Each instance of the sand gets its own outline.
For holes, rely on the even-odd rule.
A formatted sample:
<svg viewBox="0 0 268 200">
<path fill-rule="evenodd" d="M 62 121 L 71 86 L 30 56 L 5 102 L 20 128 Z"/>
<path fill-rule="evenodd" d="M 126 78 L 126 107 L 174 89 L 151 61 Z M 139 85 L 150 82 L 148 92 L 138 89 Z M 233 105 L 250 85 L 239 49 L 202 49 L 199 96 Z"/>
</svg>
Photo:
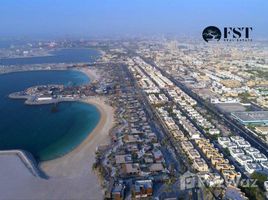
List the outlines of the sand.
<svg viewBox="0 0 268 200">
<path fill-rule="evenodd" d="M 53 199 L 58 200 L 81 199 L 98 200 L 103 199 L 103 192 L 96 174 L 92 170 L 92 166 L 95 160 L 95 154 L 96 148 L 100 145 L 110 143 L 109 130 L 114 126 L 114 108 L 113 108 L 105 103 L 105 98 L 95 97 L 91 97 L 82 101 L 88 103 L 97 107 L 101 116 L 100 120 L 96 127 L 80 145 L 72 151 L 62 157 L 52 160 L 43 162 L 40 164 L 40 168 L 49 178 L 45 179 L 29 175 L 25 171 L 23 167 L 17 170 L 16 178 L 12 176 L 13 172 L 12 166 L 15 164 L 12 162 L 18 162 L 16 165 L 20 166 L 19 160 L 4 159 L 2 165 L 4 162 L 6 171 L 1 175 L 1 179 L 9 180 L 0 185 L 0 199 Z M 81 71 L 88 75 L 91 81 L 97 80 L 99 77 L 95 70 L 83 68 Z"/>
<path fill-rule="evenodd" d="M 95 160 L 95 151 L 99 145 L 107 144 L 110 142 L 109 131 L 114 125 L 114 108 L 113 108 L 105 103 L 105 97 L 90 97 L 82 101 L 83 102 L 88 103 L 97 107 L 100 113 L 101 118 L 99 122 L 95 128 L 88 136 L 79 146 L 69 153 L 59 158 L 41 163 L 40 167 L 49 177 L 49 179 L 53 179 L 66 180 L 64 179 L 72 180 L 75 188 L 81 187 L 77 190 L 73 190 L 73 188 L 70 188 L 70 194 L 74 198 L 78 198 L 82 197 L 86 199 L 103 199 L 103 194 L 101 186 L 96 173 L 92 171 L 92 166 Z M 79 70 L 87 75 L 90 79 L 92 81 L 98 80 L 100 77 L 97 73 L 96 69 L 88 68 L 80 68 Z M 81 194 L 74 195 L 77 191 Z M 61 184 L 65 184 L 64 182 Z M 59 196 L 60 198 L 63 196 Z"/>
<path fill-rule="evenodd" d="M 96 69 L 90 68 L 78 68 L 77 70 L 82 72 L 87 75 L 90 79 L 90 81 L 94 81 L 99 79 L 100 77 L 98 74 Z"/>
<path fill-rule="evenodd" d="M 99 122 L 96 127 L 89 135 L 79 146 L 69 153 L 59 158 L 41 163 L 40 168 L 51 178 L 64 178 L 62 177 L 70 178 L 74 178 L 77 180 L 86 178 L 90 181 L 86 184 L 89 184 L 88 190 L 92 190 L 92 195 L 94 195 L 94 199 L 102 199 L 103 195 L 101 187 L 96 174 L 92 170 L 92 165 L 95 160 L 95 152 L 98 145 L 106 144 L 110 141 L 109 136 L 109 131 L 113 125 L 113 115 L 114 109 L 110 106 L 104 103 L 104 99 L 93 97 L 83 101 L 96 106 L 100 112 L 101 118 Z M 81 185 L 85 182 L 81 180 Z M 80 184 L 78 180 L 76 184 Z M 86 195 L 89 191 L 85 191 Z M 90 197 L 93 198 L 93 196 Z"/>
<path fill-rule="evenodd" d="M 0 199 L 25 200 L 23 199 L 32 200 L 81 200 L 99 200 L 103 199 L 103 192 L 96 174 L 92 170 L 92 165 L 95 159 L 95 151 L 97 146 L 101 144 L 107 144 L 109 141 L 109 130 L 113 127 L 114 119 L 113 115 L 114 109 L 110 106 L 104 103 L 104 99 L 95 97 L 84 100 L 84 102 L 96 105 L 101 114 L 101 118 L 95 129 L 88 136 L 79 146 L 69 153 L 59 158 L 41 163 L 40 168 L 49 176 L 48 180 L 32 176 L 20 162 L 19 159 L 15 159 L 11 160 L 3 157 L 1 164 L 5 170 L 0 170 L 1 180 L 6 180 L 3 182 L 0 181 Z M 21 166 L 20 168 L 16 167 L 16 176 L 14 173 L 14 166 Z"/>
<path fill-rule="evenodd" d="M 49 161 L 47 161 L 41 164 L 42 169 L 46 172 L 51 176 L 76 176 L 79 174 L 83 175 L 84 171 L 80 167 L 84 165 L 78 163 L 87 163 L 86 167 L 86 171 L 88 171 L 88 164 L 94 162 L 95 154 L 96 149 L 98 145 L 105 144 L 109 143 L 109 130 L 113 125 L 113 108 L 104 103 L 104 99 L 96 97 L 92 97 L 82 101 L 88 103 L 97 107 L 101 115 L 100 121 L 95 128 L 83 142 L 79 146 L 69 153 L 59 158 Z M 79 168 L 79 171 L 76 169 Z"/>
</svg>

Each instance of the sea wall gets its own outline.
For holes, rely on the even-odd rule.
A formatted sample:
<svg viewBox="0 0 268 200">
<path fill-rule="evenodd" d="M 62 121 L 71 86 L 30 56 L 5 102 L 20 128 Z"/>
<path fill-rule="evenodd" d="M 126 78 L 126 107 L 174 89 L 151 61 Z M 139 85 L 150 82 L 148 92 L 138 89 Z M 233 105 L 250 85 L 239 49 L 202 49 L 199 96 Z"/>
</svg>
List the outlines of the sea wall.
<svg viewBox="0 0 268 200">
<path fill-rule="evenodd" d="M 1 150 L 0 152 L 0 156 L 3 155 L 16 155 L 22 162 L 25 166 L 34 176 L 42 178 L 46 178 L 45 174 L 41 171 L 39 169 L 36 162 L 31 154 L 25 151 L 21 150 Z"/>
</svg>

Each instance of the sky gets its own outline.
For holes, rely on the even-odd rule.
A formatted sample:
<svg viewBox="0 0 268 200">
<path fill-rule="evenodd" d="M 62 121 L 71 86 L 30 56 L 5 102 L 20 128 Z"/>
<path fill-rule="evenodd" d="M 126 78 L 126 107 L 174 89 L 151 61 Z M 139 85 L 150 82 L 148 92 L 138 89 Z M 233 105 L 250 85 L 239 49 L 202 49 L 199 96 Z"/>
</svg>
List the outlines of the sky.
<svg viewBox="0 0 268 200">
<path fill-rule="evenodd" d="M 0 37 L 18 37 L 22 36 L 31 37 L 58 37 L 63 36 L 85 37 L 142 36 L 158 35 L 195 36 L 199 35 L 206 26 L 213 25 L 219 27 L 229 26 L 233 27 L 246 26 L 253 26 L 255 37 L 268 37 L 268 0 L 171 0 L 0 0 L 0 23 L 1 21 Z"/>
</svg>

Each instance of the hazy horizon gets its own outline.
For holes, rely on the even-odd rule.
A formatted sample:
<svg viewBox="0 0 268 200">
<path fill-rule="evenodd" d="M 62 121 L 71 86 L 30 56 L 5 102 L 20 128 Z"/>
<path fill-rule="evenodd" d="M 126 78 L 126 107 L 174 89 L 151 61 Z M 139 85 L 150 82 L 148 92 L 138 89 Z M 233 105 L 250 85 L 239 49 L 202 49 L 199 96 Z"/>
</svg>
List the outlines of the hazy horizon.
<svg viewBox="0 0 268 200">
<path fill-rule="evenodd" d="M 132 1 L 116 0 L 105 0 L 101 1 L 95 0 L 88 1 L 78 0 L 74 1 L 68 0 L 45 0 L 37 2 L 33 0 L 22 0 L 20 1 L 10 0 L 1 3 L 0 12 L 0 16 L 2 27 L 0 31 L 0 38 L 7 37 L 45 38 L 58 37 L 85 37 L 89 38 L 102 37 L 120 37 L 162 35 L 169 35 L 183 37 L 187 36 L 192 37 L 199 37 L 201 32 L 206 26 L 213 25 L 220 27 L 229 26 L 251 26 L 254 30 L 254 37 L 259 38 L 268 38 L 268 14 L 266 11 L 268 7 L 268 2 L 264 0 L 243 0 L 233 1 L 229 0 L 212 2 L 208 0 L 203 1 L 191 0 L 176 1 L 168 0 L 149 0 L 145 1 L 139 0 Z"/>
</svg>

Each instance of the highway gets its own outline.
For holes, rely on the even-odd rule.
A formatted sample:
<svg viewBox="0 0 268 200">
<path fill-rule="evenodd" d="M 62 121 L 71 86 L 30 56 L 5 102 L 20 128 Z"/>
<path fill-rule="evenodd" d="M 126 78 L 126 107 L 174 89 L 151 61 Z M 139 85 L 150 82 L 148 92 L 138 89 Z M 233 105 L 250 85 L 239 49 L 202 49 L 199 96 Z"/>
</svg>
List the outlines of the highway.
<svg viewBox="0 0 268 200">
<path fill-rule="evenodd" d="M 185 85 L 174 78 L 162 69 L 157 66 L 154 62 L 145 58 L 141 57 L 144 61 L 148 63 L 160 71 L 161 71 L 162 74 L 168 78 L 177 86 L 188 95 L 197 101 L 199 105 L 203 107 L 215 116 L 218 120 L 222 120 L 236 135 L 239 135 L 243 137 L 254 147 L 258 149 L 265 155 L 268 157 L 268 145 L 262 141 L 245 128 L 245 127 L 234 119 L 229 115 L 225 113 L 223 113 L 217 108 L 212 104 L 207 102 L 202 99 L 196 94 L 193 92 L 186 86 Z"/>
</svg>

